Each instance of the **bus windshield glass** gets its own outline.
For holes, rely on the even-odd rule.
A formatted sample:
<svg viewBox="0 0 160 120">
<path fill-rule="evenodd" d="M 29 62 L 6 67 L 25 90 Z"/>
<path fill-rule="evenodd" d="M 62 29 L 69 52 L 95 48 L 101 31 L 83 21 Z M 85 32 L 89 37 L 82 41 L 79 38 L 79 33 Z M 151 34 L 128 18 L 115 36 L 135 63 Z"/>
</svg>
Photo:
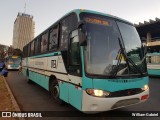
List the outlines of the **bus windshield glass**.
<svg viewBox="0 0 160 120">
<path fill-rule="evenodd" d="M 141 41 L 135 27 L 134 27 L 131 25 L 126 24 L 121 22 L 117 22 L 119 28 L 121 33 L 122 37 L 126 52 L 128 59 L 129 59 L 134 62 L 136 66 L 140 69 L 141 72 L 146 73 L 147 71 L 145 57 L 142 46 Z M 129 72 L 133 73 L 136 72 L 135 68 L 131 65 L 130 66 L 132 71 Z"/>
<path fill-rule="evenodd" d="M 21 58 L 17 56 L 10 56 L 7 61 L 8 64 L 20 64 L 21 62 Z"/>
<path fill-rule="evenodd" d="M 107 17 L 101 16 L 96 16 L 91 14 L 83 15 L 83 19 L 86 23 L 83 27 L 85 30 L 87 38 L 87 44 L 84 48 L 85 60 L 85 67 L 86 71 L 88 74 L 97 75 L 108 76 L 112 75 L 115 71 L 117 72 L 117 76 L 121 76 L 131 74 L 139 74 L 133 66 L 132 68 L 132 64 L 127 64 L 126 57 L 125 59 L 124 50 L 122 53 L 122 49 L 120 46 L 119 40 L 125 42 L 122 42 L 126 50 L 126 56 L 128 56 L 134 63 L 138 67 L 142 68 L 143 60 L 143 52 L 141 47 L 141 43 L 137 33 L 133 33 L 136 32 L 134 27 L 128 24 L 123 23 L 115 21 L 114 19 L 111 19 Z"/>
</svg>

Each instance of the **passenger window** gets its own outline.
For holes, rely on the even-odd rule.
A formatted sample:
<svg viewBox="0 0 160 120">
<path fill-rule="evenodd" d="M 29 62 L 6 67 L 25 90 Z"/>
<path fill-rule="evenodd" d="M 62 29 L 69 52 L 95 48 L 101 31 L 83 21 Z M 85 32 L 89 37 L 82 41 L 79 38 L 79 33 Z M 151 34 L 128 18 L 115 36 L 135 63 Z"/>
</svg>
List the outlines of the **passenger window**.
<svg viewBox="0 0 160 120">
<path fill-rule="evenodd" d="M 47 51 L 48 49 L 48 32 L 42 35 L 41 46 L 41 51 L 42 53 Z"/>
<path fill-rule="evenodd" d="M 71 45 L 70 50 L 71 53 L 70 56 L 71 54 L 70 59 L 71 63 L 70 61 L 71 65 L 80 65 L 80 49 L 79 45 L 78 36 L 75 36 L 75 37 L 71 39 Z"/>
<path fill-rule="evenodd" d="M 30 55 L 34 55 L 34 40 L 31 44 L 31 50 Z"/>
<path fill-rule="evenodd" d="M 30 56 L 30 44 L 28 44 L 28 55 L 26 56 Z"/>
<path fill-rule="evenodd" d="M 77 18 L 75 14 L 71 14 L 71 15 L 67 17 L 62 21 L 61 26 L 61 32 L 62 30 L 61 35 L 61 39 L 60 46 L 61 48 L 66 50 L 67 48 L 68 50 L 68 41 L 69 33 L 77 27 Z"/>
<path fill-rule="evenodd" d="M 41 49 L 41 41 L 40 37 L 36 39 L 35 44 L 35 54 L 40 53 Z"/>
<path fill-rule="evenodd" d="M 57 49 L 58 45 L 58 26 L 55 27 L 50 30 L 49 41 L 49 50 L 53 50 Z"/>
</svg>

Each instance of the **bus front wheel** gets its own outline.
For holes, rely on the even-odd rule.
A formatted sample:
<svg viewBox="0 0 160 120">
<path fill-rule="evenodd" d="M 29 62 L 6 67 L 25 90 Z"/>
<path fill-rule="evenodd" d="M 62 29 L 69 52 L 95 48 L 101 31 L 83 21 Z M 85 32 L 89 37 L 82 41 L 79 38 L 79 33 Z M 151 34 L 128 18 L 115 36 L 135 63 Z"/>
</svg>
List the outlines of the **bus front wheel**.
<svg viewBox="0 0 160 120">
<path fill-rule="evenodd" d="M 57 103 L 61 105 L 64 103 L 59 97 L 60 96 L 60 92 L 58 84 L 58 81 L 54 80 L 50 82 L 50 92 L 52 97 L 55 101 Z"/>
</svg>

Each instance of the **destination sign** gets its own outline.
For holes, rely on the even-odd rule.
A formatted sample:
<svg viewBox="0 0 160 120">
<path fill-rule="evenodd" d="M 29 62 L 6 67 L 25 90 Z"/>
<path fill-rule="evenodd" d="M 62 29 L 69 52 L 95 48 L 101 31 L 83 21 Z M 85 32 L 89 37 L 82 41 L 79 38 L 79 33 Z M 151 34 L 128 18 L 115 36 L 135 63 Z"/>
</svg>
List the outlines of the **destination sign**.
<svg viewBox="0 0 160 120">
<path fill-rule="evenodd" d="M 85 20 L 86 22 L 90 23 L 99 24 L 107 26 L 109 26 L 109 22 L 108 21 L 97 18 L 86 17 Z"/>
</svg>

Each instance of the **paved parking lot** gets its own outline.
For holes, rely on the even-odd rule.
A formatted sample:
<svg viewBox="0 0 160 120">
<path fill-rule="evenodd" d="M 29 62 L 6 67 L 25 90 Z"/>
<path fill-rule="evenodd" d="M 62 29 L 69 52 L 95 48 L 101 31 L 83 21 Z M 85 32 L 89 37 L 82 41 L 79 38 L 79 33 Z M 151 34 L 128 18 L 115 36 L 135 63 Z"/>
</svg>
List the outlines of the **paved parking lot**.
<svg viewBox="0 0 160 120">
<path fill-rule="evenodd" d="M 144 120 L 149 119 L 147 120 L 156 119 L 158 120 L 160 118 L 151 117 L 145 118 L 147 117 L 129 117 L 131 118 L 125 117 L 116 117 L 116 114 L 117 113 L 122 114 L 120 115 L 124 116 L 127 114 L 129 114 L 134 111 L 149 111 L 153 112 L 153 111 L 157 112 L 158 110 L 160 113 L 160 78 L 150 78 L 150 84 L 149 82 L 150 88 L 150 97 L 148 101 L 144 103 L 119 109 L 114 111 L 101 113 L 102 114 L 97 114 L 97 117 L 96 116 L 92 117 L 92 115 L 90 115 L 86 117 L 85 115 L 78 111 L 73 107 L 67 104 L 63 106 L 61 106 L 55 103 L 50 96 L 48 92 L 39 86 L 35 84 L 28 84 L 25 77 L 21 74 L 17 74 L 19 73 L 16 71 L 9 71 L 8 77 L 6 79 L 22 111 L 61 111 L 60 114 L 65 111 L 66 112 L 76 114 L 79 116 L 76 119 L 97 119 L 97 118 L 102 120 L 106 118 L 105 117 L 108 119 L 115 119 L 119 120 L 124 119 L 133 119 Z M 54 112 L 55 116 L 58 116 L 59 119 L 75 119 L 74 117 L 66 117 L 60 118 L 60 115 L 56 114 L 56 112 Z M 45 119 L 49 120 L 54 118 L 37 118 L 37 120 L 41 120 Z M 32 120 L 32 119 L 36 120 L 36 118 L 27 118 L 27 120 Z M 106 117 L 109 115 L 107 114 L 111 114 L 111 116 L 115 116 L 115 117 Z M 50 112 L 47 113 L 50 114 Z"/>
</svg>

